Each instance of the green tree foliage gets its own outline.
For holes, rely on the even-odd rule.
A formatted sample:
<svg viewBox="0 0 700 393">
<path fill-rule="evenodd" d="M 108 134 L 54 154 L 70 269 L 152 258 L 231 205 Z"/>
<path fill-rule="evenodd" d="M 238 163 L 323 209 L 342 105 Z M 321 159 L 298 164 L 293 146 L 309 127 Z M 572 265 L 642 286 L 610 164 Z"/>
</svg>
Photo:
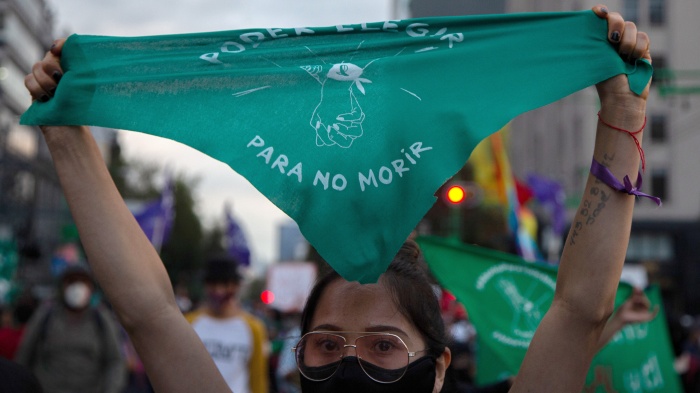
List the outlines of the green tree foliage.
<svg viewBox="0 0 700 393">
<path fill-rule="evenodd" d="M 224 227 L 217 225 L 207 231 L 204 235 L 203 246 L 203 250 L 205 258 L 212 256 L 220 255 L 225 252 L 224 245 Z"/>
<path fill-rule="evenodd" d="M 119 191 L 124 199 L 145 200 L 156 198 L 160 193 L 161 187 L 157 186 L 155 179 L 160 171 L 159 165 L 155 163 L 151 162 L 133 160 L 129 161 L 123 156 L 121 147 L 117 139 L 114 141 L 110 147 L 110 161 L 108 165 L 108 169 Z"/>
<path fill-rule="evenodd" d="M 124 192 L 128 191 L 129 187 L 126 180 L 126 172 L 130 168 L 123 155 L 121 146 L 116 137 L 112 142 L 109 149 L 109 155 L 108 170 L 115 184 L 124 198 Z"/>
<path fill-rule="evenodd" d="M 168 240 L 162 247 L 161 256 L 173 283 L 191 284 L 196 278 L 196 273 L 202 265 L 204 258 L 203 242 L 204 238 L 204 229 L 199 218 L 196 213 L 196 205 L 193 195 L 197 183 L 197 179 L 188 179 L 181 175 L 176 178 L 174 190 L 175 208 L 175 216 L 172 231 Z"/>
</svg>

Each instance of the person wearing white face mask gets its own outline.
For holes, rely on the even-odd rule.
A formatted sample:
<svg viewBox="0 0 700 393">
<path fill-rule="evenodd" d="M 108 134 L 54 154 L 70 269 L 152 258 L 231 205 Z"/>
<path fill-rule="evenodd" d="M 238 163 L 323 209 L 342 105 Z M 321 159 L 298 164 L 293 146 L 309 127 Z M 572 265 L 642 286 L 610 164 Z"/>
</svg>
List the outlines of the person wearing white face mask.
<svg viewBox="0 0 700 393">
<path fill-rule="evenodd" d="M 92 304 L 95 284 L 88 270 L 82 266 L 71 266 L 64 271 L 59 281 L 57 297 L 55 301 L 42 305 L 29 322 L 15 359 L 19 363 L 29 368 L 36 376 L 47 393 L 80 392 L 100 392 L 117 393 L 122 391 L 126 381 L 126 371 L 125 362 L 121 355 L 118 328 L 114 319 L 102 306 Z"/>
<path fill-rule="evenodd" d="M 63 301 L 68 308 L 77 311 L 85 309 L 89 305 L 92 295 L 92 290 L 88 284 L 84 282 L 78 281 L 65 286 L 63 293 Z"/>
</svg>

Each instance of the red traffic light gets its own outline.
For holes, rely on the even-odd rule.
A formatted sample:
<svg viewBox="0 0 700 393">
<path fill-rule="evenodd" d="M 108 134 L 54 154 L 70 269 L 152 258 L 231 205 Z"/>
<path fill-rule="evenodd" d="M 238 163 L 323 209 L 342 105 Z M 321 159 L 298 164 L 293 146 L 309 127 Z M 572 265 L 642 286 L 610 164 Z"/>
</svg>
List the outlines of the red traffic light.
<svg viewBox="0 0 700 393">
<path fill-rule="evenodd" d="M 261 300 L 264 304 L 269 305 L 273 303 L 274 302 L 275 296 L 273 292 L 268 290 L 264 290 L 261 294 L 260 296 Z"/>
<path fill-rule="evenodd" d="M 448 206 L 455 207 L 472 207 L 478 205 L 481 201 L 481 190 L 474 182 L 460 181 L 452 181 L 443 186 L 442 190 L 442 199 Z"/>
<path fill-rule="evenodd" d="M 446 195 L 447 201 L 453 204 L 459 204 L 463 202 L 466 198 L 467 194 L 465 190 L 462 186 L 458 185 L 452 185 L 447 188 Z"/>
</svg>

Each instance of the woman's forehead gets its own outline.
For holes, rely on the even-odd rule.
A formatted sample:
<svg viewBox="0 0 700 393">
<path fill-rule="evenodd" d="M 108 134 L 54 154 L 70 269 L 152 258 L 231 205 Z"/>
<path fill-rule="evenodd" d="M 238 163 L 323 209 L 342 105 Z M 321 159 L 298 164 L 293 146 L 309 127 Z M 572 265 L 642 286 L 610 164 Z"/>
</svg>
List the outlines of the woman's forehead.
<svg viewBox="0 0 700 393">
<path fill-rule="evenodd" d="M 318 326 L 326 330 L 330 327 L 334 330 L 361 332 L 375 331 L 379 325 L 398 332 L 405 332 L 399 336 L 414 343 L 422 340 L 413 323 L 400 313 L 394 302 L 392 294 L 382 283 L 370 284 L 361 284 L 340 279 L 334 281 L 327 286 L 320 298 L 315 311 L 311 319 L 310 329 L 315 331 Z"/>
<path fill-rule="evenodd" d="M 343 309 L 361 308 L 368 312 L 378 311 L 380 310 L 386 312 L 390 310 L 392 314 L 399 312 L 389 291 L 382 283 L 362 284 L 355 282 L 349 282 L 342 279 L 338 279 L 330 283 L 323 292 L 320 298 L 315 315 L 323 314 L 328 311 L 326 308 L 337 311 Z M 320 310 L 322 306 L 325 310 Z"/>
</svg>

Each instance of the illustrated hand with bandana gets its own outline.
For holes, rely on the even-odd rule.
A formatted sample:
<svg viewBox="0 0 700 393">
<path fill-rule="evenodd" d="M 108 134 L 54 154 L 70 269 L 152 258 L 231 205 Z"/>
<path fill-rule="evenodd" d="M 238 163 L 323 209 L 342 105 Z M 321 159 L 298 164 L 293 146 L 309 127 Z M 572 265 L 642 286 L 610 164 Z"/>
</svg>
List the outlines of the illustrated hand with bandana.
<svg viewBox="0 0 700 393">
<path fill-rule="evenodd" d="M 316 146 L 328 146 L 337 145 L 343 148 L 349 148 L 355 139 L 363 135 L 363 129 L 362 125 L 365 115 L 355 94 L 355 89 L 364 95 L 366 91 L 362 83 L 372 83 L 367 79 L 361 77 L 364 69 L 354 64 L 346 63 L 334 64 L 323 79 L 319 75 L 323 70 L 323 66 L 313 66 L 301 67 L 305 70 L 321 84 L 321 100 L 315 109 L 310 123 L 316 132 Z"/>
</svg>

